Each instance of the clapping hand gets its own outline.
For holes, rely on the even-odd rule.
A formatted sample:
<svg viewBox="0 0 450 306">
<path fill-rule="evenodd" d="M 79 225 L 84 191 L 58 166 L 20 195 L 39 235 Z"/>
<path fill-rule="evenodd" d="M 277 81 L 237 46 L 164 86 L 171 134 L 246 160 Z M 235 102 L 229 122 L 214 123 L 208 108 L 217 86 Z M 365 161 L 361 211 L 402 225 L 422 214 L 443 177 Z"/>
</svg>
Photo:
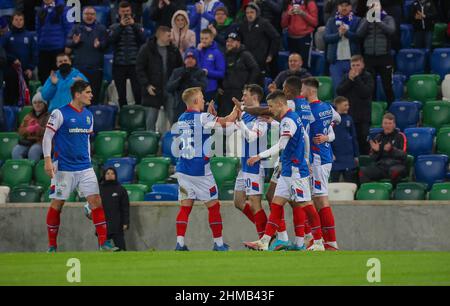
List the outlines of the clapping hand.
<svg viewBox="0 0 450 306">
<path fill-rule="evenodd" d="M 369 141 L 372 150 L 375 152 L 379 152 L 380 148 L 380 142 L 376 141 L 376 142 L 372 140 L 370 140 L 370 143 Z"/>
<path fill-rule="evenodd" d="M 56 85 L 57 84 L 59 80 L 55 72 L 52 70 L 50 74 L 51 83 L 54 85 Z"/>
<path fill-rule="evenodd" d="M 212 99 L 209 103 L 207 112 L 213 115 L 213 116 L 217 116 L 217 111 L 216 111 L 214 106 L 214 102 Z"/>
</svg>

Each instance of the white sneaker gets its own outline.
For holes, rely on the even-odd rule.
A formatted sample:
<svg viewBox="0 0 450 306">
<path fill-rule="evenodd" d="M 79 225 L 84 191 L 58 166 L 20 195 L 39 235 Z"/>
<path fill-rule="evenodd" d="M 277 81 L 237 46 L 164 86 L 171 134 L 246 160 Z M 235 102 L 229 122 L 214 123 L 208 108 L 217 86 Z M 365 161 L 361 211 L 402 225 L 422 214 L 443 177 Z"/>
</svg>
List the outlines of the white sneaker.
<svg viewBox="0 0 450 306">
<path fill-rule="evenodd" d="M 256 240 L 258 241 L 250 242 L 244 242 L 244 245 L 248 248 L 253 250 L 264 251 L 268 251 L 269 244 L 268 243 L 264 243 L 260 240 Z"/>
<path fill-rule="evenodd" d="M 307 250 L 310 251 L 325 251 L 325 246 L 324 248 L 323 241 L 321 240 L 317 241 L 314 241 L 313 245 L 308 248 Z"/>
</svg>

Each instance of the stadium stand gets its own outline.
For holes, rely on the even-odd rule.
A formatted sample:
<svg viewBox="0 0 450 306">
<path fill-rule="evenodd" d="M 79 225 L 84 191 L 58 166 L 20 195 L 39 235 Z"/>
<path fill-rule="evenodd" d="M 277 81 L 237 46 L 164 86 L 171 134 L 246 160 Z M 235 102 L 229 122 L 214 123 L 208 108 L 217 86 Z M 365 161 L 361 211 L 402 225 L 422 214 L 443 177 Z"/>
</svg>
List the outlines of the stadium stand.
<svg viewBox="0 0 450 306">
<path fill-rule="evenodd" d="M 425 73 L 426 59 L 426 51 L 419 49 L 402 49 L 397 53 L 396 60 L 396 72 L 402 74 L 409 78 L 412 74 L 421 74 Z"/>
<path fill-rule="evenodd" d="M 129 200 L 130 202 L 137 201 L 144 201 L 144 197 L 145 195 L 148 191 L 149 190 L 147 186 L 142 184 L 123 184 L 122 186 L 126 189 L 128 194 Z"/>
<path fill-rule="evenodd" d="M 319 81 L 319 85 L 318 96 L 321 101 L 330 101 L 332 100 L 334 96 L 334 92 L 333 83 L 331 77 L 327 76 L 320 76 L 315 78 Z"/>
<path fill-rule="evenodd" d="M 413 182 L 409 182 L 405 183 L 399 183 L 393 193 L 393 200 L 425 200 L 426 196 L 426 192 L 427 186 L 424 184 Z"/>
<path fill-rule="evenodd" d="M 423 103 L 432 100 L 436 100 L 438 92 L 438 87 L 439 89 L 438 83 L 440 79 L 439 75 L 431 74 L 432 75 L 424 74 L 420 74 L 418 75 L 414 75 L 410 76 L 410 78 L 407 83 L 407 93 L 410 100 L 415 101 L 419 101 Z"/>
<path fill-rule="evenodd" d="M 446 173 L 448 161 L 448 156 L 444 155 L 422 155 L 417 157 L 415 164 L 415 173 L 416 181 L 419 182 L 426 183 L 429 190 L 434 183 L 438 183 L 443 182 L 446 176 Z"/>
<path fill-rule="evenodd" d="M 35 184 L 42 187 L 44 189 L 42 190 L 47 190 L 49 187 L 51 183 L 51 179 L 50 178 L 47 174 L 44 169 L 44 165 L 45 163 L 43 159 L 42 159 L 34 166 L 34 170 L 33 172 Z"/>
<path fill-rule="evenodd" d="M 124 153 L 124 149 L 125 141 L 127 133 L 123 131 L 104 131 L 98 133 L 95 138 L 94 145 L 95 156 L 101 163 L 109 158 L 116 157 L 122 157 Z"/>
<path fill-rule="evenodd" d="M 18 125 L 17 121 L 18 111 L 18 107 L 12 106 L 4 106 L 3 109 L 4 118 L 5 122 L 5 131 L 10 132 L 16 131 Z"/>
<path fill-rule="evenodd" d="M 447 74 L 444 79 L 441 85 L 442 91 L 442 95 L 444 100 L 449 101 L 450 101 L 450 74 Z"/>
<path fill-rule="evenodd" d="M 89 107 L 89 109 L 92 113 L 94 118 L 94 133 L 105 131 L 109 131 L 114 129 L 116 120 L 117 109 L 115 106 L 105 105 L 94 105 Z"/>
<path fill-rule="evenodd" d="M 355 197 L 355 194 L 357 190 L 357 185 L 353 183 L 330 183 L 328 187 L 329 196 L 329 200 L 332 201 L 353 201 Z"/>
<path fill-rule="evenodd" d="M 238 174 L 239 160 L 238 158 L 228 157 L 213 157 L 210 162 L 211 166 L 211 170 L 217 183 L 219 186 L 226 182 L 234 182 Z"/>
<path fill-rule="evenodd" d="M 389 200 L 393 188 L 392 184 L 382 182 L 384 183 L 366 183 L 361 185 L 356 195 L 356 199 L 359 200 Z"/>
<path fill-rule="evenodd" d="M 33 176 L 33 170 L 34 162 L 26 159 L 20 160 L 6 160 L 1 169 L 1 178 L 2 176 L 1 184 L 11 187 L 15 187 L 21 185 L 27 185 L 31 183 Z"/>
<path fill-rule="evenodd" d="M 442 127 L 439 131 L 437 135 L 436 144 L 437 149 L 436 150 L 437 153 L 444 154 L 448 156 L 450 156 L 450 127 Z"/>
<path fill-rule="evenodd" d="M 11 154 L 14 147 L 18 143 L 19 139 L 19 137 L 18 133 L 14 132 L 1 132 L 0 135 L 0 160 L 4 160 L 11 159 Z"/>
<path fill-rule="evenodd" d="M 7 186 L 0 186 L 0 204 L 5 204 L 7 201 L 10 190 L 11 189 Z"/>
<path fill-rule="evenodd" d="M 9 202 L 14 203 L 33 203 L 40 202 L 42 194 L 42 187 L 36 186 L 19 186 L 21 187 L 17 187 L 13 188 L 9 195 Z"/>
<path fill-rule="evenodd" d="M 137 166 L 136 168 L 137 172 L 138 182 L 139 184 L 143 184 L 151 188 L 153 184 L 160 183 L 165 183 L 165 180 L 169 177 L 169 173 L 170 159 L 162 157 L 154 157 L 152 158 L 143 158 Z"/>
<path fill-rule="evenodd" d="M 434 128 L 420 127 L 416 128 L 407 128 L 403 131 L 407 138 L 407 153 L 415 157 L 422 155 L 432 154 L 433 148 L 433 142 L 436 131 Z"/>
<path fill-rule="evenodd" d="M 145 130 L 146 126 L 145 117 L 146 119 L 145 110 L 142 106 L 138 105 L 127 105 L 122 107 L 121 111 L 119 113 L 119 121 L 121 129 L 128 132 Z"/>
<path fill-rule="evenodd" d="M 450 201 L 450 183 L 437 183 L 432 186 L 432 188 L 429 193 L 429 200 L 431 200 Z"/>
<path fill-rule="evenodd" d="M 158 144 L 160 139 L 160 135 L 154 132 L 148 131 L 138 131 L 132 132 L 128 139 L 128 154 L 139 159 L 146 157 L 153 157 L 157 155 L 158 149 Z"/>
<path fill-rule="evenodd" d="M 130 183 L 133 181 L 135 172 L 135 166 L 137 162 L 136 158 L 128 157 L 121 158 L 110 158 L 104 163 L 103 168 L 105 170 L 108 168 L 112 167 L 116 170 L 117 174 L 117 180 L 122 184 Z"/>
<path fill-rule="evenodd" d="M 446 75 L 450 73 L 450 48 L 441 48 L 437 49 L 434 49 L 431 55 L 431 73 L 437 74 L 440 75 L 441 80 L 443 80 L 444 79 Z"/>
<path fill-rule="evenodd" d="M 420 117 L 420 113 L 421 103 L 416 101 L 411 102 L 407 102 L 397 101 L 398 102 L 393 102 L 389 108 L 389 112 L 390 112 L 395 116 L 396 120 L 396 125 L 402 132 L 406 128 L 416 127 L 418 125 Z"/>
<path fill-rule="evenodd" d="M 433 101 L 425 104 L 423 108 L 423 126 L 430 126 L 439 129 L 444 126 L 450 124 L 450 104 L 446 101 Z"/>
</svg>

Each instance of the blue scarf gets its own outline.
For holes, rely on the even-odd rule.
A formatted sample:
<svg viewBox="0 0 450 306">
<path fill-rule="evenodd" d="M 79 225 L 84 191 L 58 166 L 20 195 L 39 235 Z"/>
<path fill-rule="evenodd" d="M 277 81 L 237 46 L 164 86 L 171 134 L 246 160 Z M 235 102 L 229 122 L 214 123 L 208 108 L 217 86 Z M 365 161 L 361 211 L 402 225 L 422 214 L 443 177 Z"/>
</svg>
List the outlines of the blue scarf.
<svg viewBox="0 0 450 306">
<path fill-rule="evenodd" d="M 338 12 L 337 11 L 335 17 L 336 25 L 339 26 L 342 24 L 346 24 L 349 28 L 352 22 L 354 17 L 353 12 L 349 12 L 351 13 L 347 16 L 343 16 Z"/>
</svg>

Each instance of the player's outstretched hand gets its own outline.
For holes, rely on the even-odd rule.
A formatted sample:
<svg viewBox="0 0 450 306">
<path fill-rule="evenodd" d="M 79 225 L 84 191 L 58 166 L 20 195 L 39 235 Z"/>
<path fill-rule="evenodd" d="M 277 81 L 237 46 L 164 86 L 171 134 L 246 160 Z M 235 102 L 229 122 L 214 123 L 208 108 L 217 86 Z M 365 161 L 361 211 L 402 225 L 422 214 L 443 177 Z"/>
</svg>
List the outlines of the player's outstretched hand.
<svg viewBox="0 0 450 306">
<path fill-rule="evenodd" d="M 247 160 L 247 164 L 250 166 L 252 166 L 261 159 L 258 155 L 251 157 Z"/>
<path fill-rule="evenodd" d="M 213 115 L 213 116 L 217 116 L 217 110 L 216 112 L 214 104 L 215 104 L 215 103 L 212 99 L 209 103 L 208 107 L 207 112 Z"/>
<path fill-rule="evenodd" d="M 49 158 L 45 158 L 45 162 L 44 169 L 47 174 L 50 178 L 53 178 L 54 176 L 54 167 L 51 158 L 47 157 Z"/>
<path fill-rule="evenodd" d="M 242 104 L 239 100 L 234 97 L 233 96 L 232 100 L 236 107 L 239 107 L 237 108 L 241 109 Z"/>
</svg>

